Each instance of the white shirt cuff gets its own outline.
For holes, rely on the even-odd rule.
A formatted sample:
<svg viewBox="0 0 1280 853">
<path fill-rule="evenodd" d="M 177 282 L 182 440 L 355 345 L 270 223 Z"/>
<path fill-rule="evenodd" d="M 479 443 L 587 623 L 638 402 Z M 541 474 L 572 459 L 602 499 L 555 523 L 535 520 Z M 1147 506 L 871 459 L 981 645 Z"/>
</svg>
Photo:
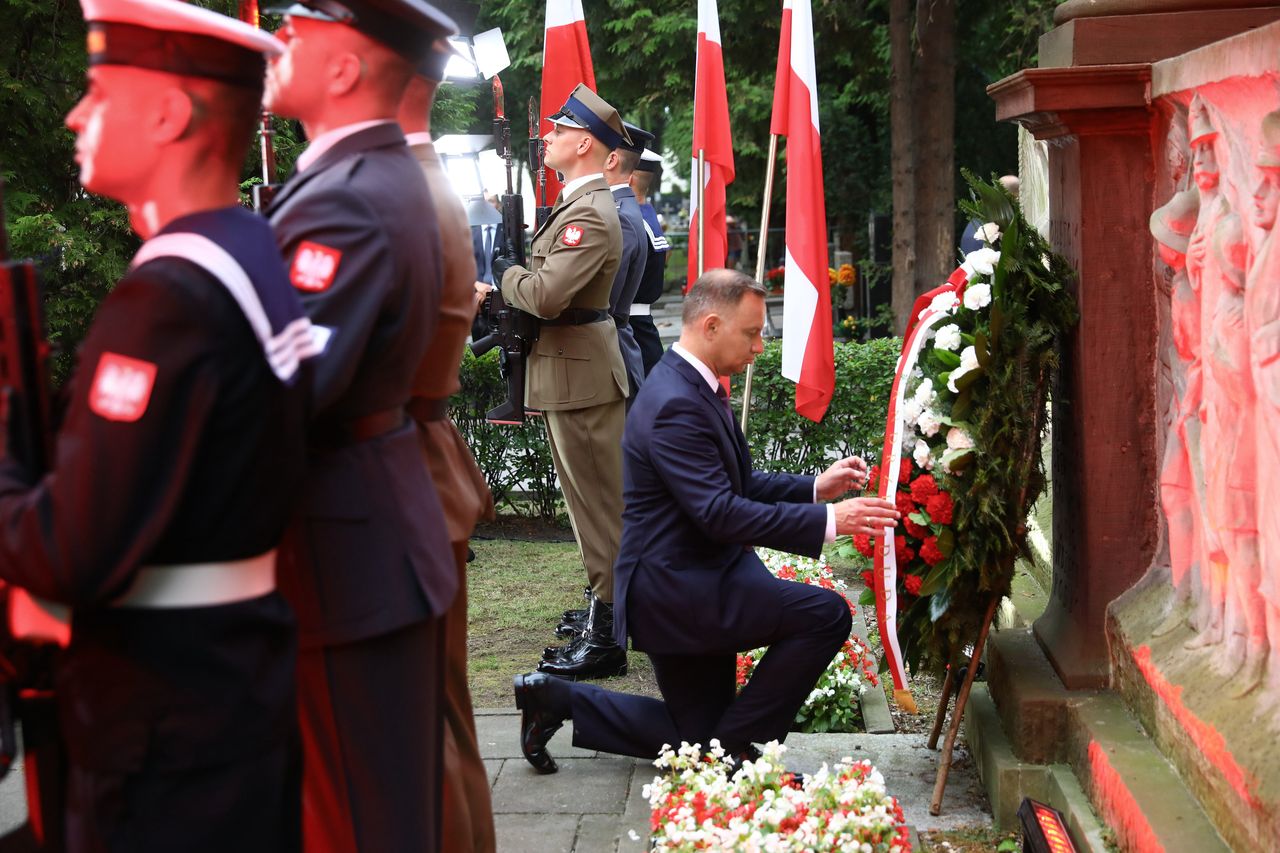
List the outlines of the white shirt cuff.
<svg viewBox="0 0 1280 853">
<path fill-rule="evenodd" d="M 831 504 L 826 505 L 827 513 L 827 520 L 826 529 L 823 542 L 829 544 L 834 542 L 836 538 L 836 523 L 835 506 Z"/>
</svg>

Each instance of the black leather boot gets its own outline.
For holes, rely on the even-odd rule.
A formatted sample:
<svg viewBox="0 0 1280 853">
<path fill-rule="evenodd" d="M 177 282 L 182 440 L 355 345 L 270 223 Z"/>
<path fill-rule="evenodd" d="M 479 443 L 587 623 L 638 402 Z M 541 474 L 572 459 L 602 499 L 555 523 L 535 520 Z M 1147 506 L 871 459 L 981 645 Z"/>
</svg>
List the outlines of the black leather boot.
<svg viewBox="0 0 1280 853">
<path fill-rule="evenodd" d="M 584 589 L 583 596 L 589 607 L 578 609 L 567 609 L 562 612 L 561 621 L 557 627 L 556 632 L 557 636 L 568 637 L 581 632 L 585 625 L 589 611 L 590 602 L 594 597 L 591 587 L 587 585 Z M 567 627 L 571 629 L 566 633 L 561 633 Z"/>
<path fill-rule="evenodd" d="M 539 664 L 538 671 L 572 680 L 608 677 L 627 674 L 627 660 L 625 650 L 617 645 L 613 637 L 613 607 L 594 596 L 591 602 L 585 631 L 568 645 L 560 654 Z"/>
</svg>

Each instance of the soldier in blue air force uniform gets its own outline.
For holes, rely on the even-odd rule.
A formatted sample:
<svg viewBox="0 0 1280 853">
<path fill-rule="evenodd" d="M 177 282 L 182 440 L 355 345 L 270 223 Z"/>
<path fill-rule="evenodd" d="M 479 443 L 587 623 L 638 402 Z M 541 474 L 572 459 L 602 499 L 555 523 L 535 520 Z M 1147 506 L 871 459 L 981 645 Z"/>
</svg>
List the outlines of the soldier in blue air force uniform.
<svg viewBox="0 0 1280 853">
<path fill-rule="evenodd" d="M 71 851 L 289 851 L 299 846 L 299 758 L 294 699 L 295 625 L 275 585 L 275 553 L 303 476 L 306 376 L 299 364 L 312 353 L 311 327 L 289 282 L 267 223 L 239 205 L 238 178 L 258 117 L 266 54 L 279 52 L 279 43 L 244 24 L 174 0 L 82 0 L 88 27 L 88 91 L 65 120 L 77 136 L 76 157 L 85 189 L 123 202 L 144 245 L 101 308 L 80 352 L 52 470 L 39 479 L 10 457 L 0 470 L 0 578 L 72 608 L 71 638 L 56 674 L 60 719 L 69 754 L 67 840 Z"/>
<path fill-rule="evenodd" d="M 325 351 L 317 360 L 309 471 L 298 514 L 281 550 L 281 587 L 297 612 L 300 630 L 299 705 L 304 751 L 304 841 L 308 850 L 420 853 L 439 849 L 443 731 L 444 618 L 459 588 L 454 553 L 440 502 L 422 458 L 417 427 L 406 416 L 416 372 L 438 327 L 444 266 L 435 208 L 422 170 L 395 119 L 407 84 L 441 39 L 457 34 L 453 20 L 423 0 L 304 0 L 288 9 L 280 33 L 286 53 L 270 65 L 266 104 L 274 113 L 299 119 L 310 141 L 267 213 L 305 309 L 325 339 Z"/>
</svg>

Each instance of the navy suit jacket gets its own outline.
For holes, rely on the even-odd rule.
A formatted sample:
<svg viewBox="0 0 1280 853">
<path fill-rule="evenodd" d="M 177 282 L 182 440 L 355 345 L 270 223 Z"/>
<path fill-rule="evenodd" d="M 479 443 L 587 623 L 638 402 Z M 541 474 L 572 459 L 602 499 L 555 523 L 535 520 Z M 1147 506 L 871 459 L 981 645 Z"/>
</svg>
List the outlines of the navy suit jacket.
<svg viewBox="0 0 1280 853">
<path fill-rule="evenodd" d="M 664 654 L 708 654 L 746 650 L 745 637 L 770 634 L 779 615 L 771 605 L 776 582 L 751 548 L 757 545 L 817 557 L 823 546 L 827 520 L 826 506 L 813 503 L 814 477 L 753 471 L 746 441 L 729 412 L 696 369 L 671 349 L 647 377 L 628 415 L 623 439 L 624 509 L 621 548 L 615 568 L 615 635 L 621 645 L 629 632 L 636 650 Z"/>
</svg>

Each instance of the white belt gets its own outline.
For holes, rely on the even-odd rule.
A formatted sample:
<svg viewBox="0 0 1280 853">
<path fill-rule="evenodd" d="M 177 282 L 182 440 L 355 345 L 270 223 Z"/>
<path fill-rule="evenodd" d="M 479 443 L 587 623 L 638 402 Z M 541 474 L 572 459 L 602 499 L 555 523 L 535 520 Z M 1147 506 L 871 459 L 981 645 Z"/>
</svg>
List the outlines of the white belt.
<svg viewBox="0 0 1280 853">
<path fill-rule="evenodd" d="M 652 304 L 631 304 L 629 311 L 629 316 L 651 316 L 652 312 Z"/>
<path fill-rule="evenodd" d="M 275 590 L 276 549 L 242 561 L 141 567 L 128 591 L 111 603 L 113 607 L 167 608 L 202 607 L 222 605 L 258 598 Z"/>
</svg>

